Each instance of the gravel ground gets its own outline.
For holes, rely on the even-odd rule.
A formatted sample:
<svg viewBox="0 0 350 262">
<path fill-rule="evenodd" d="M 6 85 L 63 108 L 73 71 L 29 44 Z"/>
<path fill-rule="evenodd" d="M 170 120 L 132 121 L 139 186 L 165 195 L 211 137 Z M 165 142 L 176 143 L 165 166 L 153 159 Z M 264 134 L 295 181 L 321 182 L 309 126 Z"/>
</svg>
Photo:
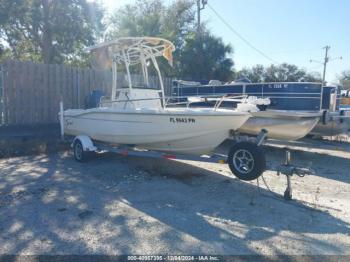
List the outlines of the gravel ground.
<svg viewBox="0 0 350 262">
<path fill-rule="evenodd" d="M 4 159 L 0 160 L 0 254 L 203 254 L 260 254 L 269 255 L 314 254 L 350 254 L 350 147 L 348 143 L 323 142 L 305 140 L 288 144 L 293 150 L 293 162 L 311 166 L 317 171 L 317 176 L 292 177 L 294 201 L 285 201 L 281 197 L 285 188 L 286 181 L 284 176 L 276 176 L 275 167 L 284 160 L 284 144 L 272 142 L 265 148 L 269 165 L 264 177 L 273 193 L 267 190 L 262 180 L 257 188 L 257 181 L 243 182 L 233 177 L 226 165 L 199 162 L 163 160 L 146 158 L 124 157 L 112 154 L 100 154 L 96 159 L 84 164 L 75 162 L 69 152 Z"/>
</svg>

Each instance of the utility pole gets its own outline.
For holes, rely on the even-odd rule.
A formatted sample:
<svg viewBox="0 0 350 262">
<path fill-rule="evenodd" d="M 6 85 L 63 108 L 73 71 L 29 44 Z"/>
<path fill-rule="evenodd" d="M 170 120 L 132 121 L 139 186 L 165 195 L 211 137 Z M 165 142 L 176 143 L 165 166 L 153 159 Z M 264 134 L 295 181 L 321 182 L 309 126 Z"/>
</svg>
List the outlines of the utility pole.
<svg viewBox="0 0 350 262">
<path fill-rule="evenodd" d="M 331 61 L 330 57 L 328 56 L 328 52 L 330 48 L 330 46 L 326 46 L 322 48 L 325 49 L 325 55 L 323 63 L 316 60 L 310 60 L 310 62 L 315 62 L 323 65 L 323 71 L 321 87 L 320 100 L 320 110 L 322 110 L 323 91 L 323 89 L 325 85 L 326 81 L 325 82 L 326 73 L 327 63 Z M 333 60 L 338 59 L 342 59 L 342 57 L 338 57 L 336 58 L 331 59 Z"/>
<path fill-rule="evenodd" d="M 208 0 L 197 0 L 197 35 L 200 35 L 201 27 L 201 19 L 200 15 L 201 9 L 202 11 L 205 7 L 205 6 L 208 2 Z"/>
<path fill-rule="evenodd" d="M 329 47 L 328 45 L 324 47 L 325 51 L 325 55 L 323 64 L 324 70 L 323 68 L 322 84 L 322 89 L 325 84 L 325 80 L 326 72 L 327 63 L 329 62 L 328 51 L 330 49 L 330 45 Z M 321 93 L 321 97 L 322 99 L 322 95 Z"/>
<path fill-rule="evenodd" d="M 330 48 L 330 46 L 329 47 L 328 45 L 322 48 L 325 49 L 325 54 L 324 61 L 322 62 L 316 60 L 310 59 L 310 63 L 313 62 L 318 63 L 323 65 L 323 69 L 322 82 L 322 88 L 325 84 L 326 68 L 327 64 L 330 60 L 328 56 L 328 52 Z"/>
<path fill-rule="evenodd" d="M 195 38 L 196 38 L 197 52 L 198 50 L 197 62 L 199 65 L 202 64 L 202 58 L 203 50 L 202 41 L 201 22 L 201 10 L 203 10 L 208 1 L 209 0 L 196 0 L 197 6 L 197 30 Z"/>
<path fill-rule="evenodd" d="M 323 67 L 323 72 L 321 88 L 320 101 L 320 111 L 322 110 L 323 96 L 323 89 L 325 85 L 325 81 L 326 71 L 327 63 L 329 62 L 328 51 L 330 48 L 330 46 L 328 45 L 324 47 L 325 51 L 325 55 L 323 65 L 324 69 Z"/>
</svg>

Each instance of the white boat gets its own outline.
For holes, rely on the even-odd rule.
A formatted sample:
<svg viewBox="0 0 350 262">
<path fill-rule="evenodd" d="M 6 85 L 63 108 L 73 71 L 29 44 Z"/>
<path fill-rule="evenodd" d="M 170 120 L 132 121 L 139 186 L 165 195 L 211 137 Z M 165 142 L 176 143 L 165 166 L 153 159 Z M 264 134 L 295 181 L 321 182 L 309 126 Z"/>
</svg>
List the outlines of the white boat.
<svg viewBox="0 0 350 262">
<path fill-rule="evenodd" d="M 220 109 L 216 111 L 211 110 L 181 109 L 170 108 L 162 110 L 138 108 L 134 110 L 103 107 L 85 110 L 68 110 L 64 112 L 65 126 L 65 133 L 69 135 L 86 135 L 95 140 L 105 142 L 118 144 L 135 145 L 142 148 L 155 150 L 188 154 L 203 154 L 208 153 L 218 146 L 222 142 L 229 137 L 230 130 L 236 130 L 249 118 L 249 114 L 235 112 L 230 110 Z"/>
<path fill-rule="evenodd" d="M 183 108 L 168 107 L 169 104 L 165 96 L 162 78 L 156 59 L 157 56 L 163 56 L 172 64 L 172 52 L 176 49 L 172 43 L 164 39 L 148 37 L 132 37 L 128 38 L 121 38 L 89 48 L 96 64 L 105 68 L 112 67 L 113 77 L 111 97 L 103 100 L 98 108 L 88 109 L 71 109 L 63 112 L 62 127 L 65 134 L 74 136 L 85 135 L 93 140 L 115 144 L 132 145 L 145 149 L 178 153 L 202 155 L 210 152 L 227 138 L 232 130 L 236 130 L 244 124 L 250 117 L 250 113 L 229 109 L 223 109 L 216 106 L 208 108 Z M 136 65 L 141 66 L 144 80 L 144 87 L 137 87 L 131 82 L 130 67 Z M 148 73 L 148 66 L 151 61 L 158 75 L 160 89 L 151 89 Z M 117 87 L 117 71 L 119 67 L 124 67 L 127 74 L 128 86 L 124 88 Z"/>
</svg>

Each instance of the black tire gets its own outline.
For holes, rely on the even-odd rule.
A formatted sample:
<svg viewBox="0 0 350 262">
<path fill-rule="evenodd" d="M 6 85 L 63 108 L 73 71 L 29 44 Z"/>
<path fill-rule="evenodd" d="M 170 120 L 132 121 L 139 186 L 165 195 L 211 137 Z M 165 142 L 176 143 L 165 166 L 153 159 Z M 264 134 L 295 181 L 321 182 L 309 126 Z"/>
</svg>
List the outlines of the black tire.
<svg viewBox="0 0 350 262">
<path fill-rule="evenodd" d="M 90 152 L 88 152 L 84 151 L 83 146 L 80 140 L 79 139 L 75 141 L 73 147 L 73 152 L 75 160 L 79 162 L 86 162 L 90 157 Z"/>
<path fill-rule="evenodd" d="M 256 179 L 265 171 L 266 167 L 266 162 L 265 155 L 263 151 L 260 147 L 253 143 L 249 142 L 238 142 L 232 146 L 229 152 L 227 161 L 231 171 L 236 177 L 242 180 L 246 181 L 250 181 Z"/>
<path fill-rule="evenodd" d="M 328 111 L 326 110 L 324 110 L 322 114 L 322 124 L 325 125 L 327 124 L 329 120 Z"/>
</svg>

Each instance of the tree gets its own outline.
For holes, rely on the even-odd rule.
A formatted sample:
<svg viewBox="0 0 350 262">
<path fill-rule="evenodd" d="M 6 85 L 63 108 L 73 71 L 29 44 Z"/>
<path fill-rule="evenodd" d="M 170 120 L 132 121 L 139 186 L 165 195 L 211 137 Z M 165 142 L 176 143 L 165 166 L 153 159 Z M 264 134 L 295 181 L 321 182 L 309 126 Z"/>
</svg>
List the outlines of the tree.
<svg viewBox="0 0 350 262">
<path fill-rule="evenodd" d="M 304 69 L 301 69 L 296 66 L 291 64 L 284 63 L 279 65 L 271 65 L 267 67 L 260 65 L 253 66 L 251 69 L 245 68 L 238 72 L 239 77 L 245 76 L 253 82 L 321 82 L 321 77 L 319 73 L 313 72 L 310 73 L 305 71 Z"/>
<path fill-rule="evenodd" d="M 112 39 L 117 37 L 136 36 L 146 36 L 161 37 L 173 42 L 176 48 L 174 55 L 175 61 L 178 57 L 179 50 L 183 47 L 186 35 L 194 29 L 194 18 L 193 1 L 187 0 L 181 0 L 175 1 L 167 7 L 162 0 L 138 0 L 133 4 L 128 4 L 116 10 L 109 18 L 107 28 L 108 33 L 106 35 L 107 39 Z M 168 76 L 173 76 L 177 73 L 173 68 L 169 67 L 164 59 L 159 59 L 158 61 L 162 72 Z M 151 73 L 155 73 L 152 68 L 150 68 Z"/>
<path fill-rule="evenodd" d="M 344 89 L 350 89 L 350 70 L 346 70 L 341 73 L 340 77 L 338 77 L 339 79 L 340 84 L 341 84 Z"/>
<path fill-rule="evenodd" d="M 108 20 L 108 31 L 107 38 L 112 39 L 116 37 L 135 36 L 149 36 L 162 37 L 171 41 L 175 44 L 176 48 L 180 48 L 183 45 L 185 36 L 194 28 L 194 18 L 193 1 L 187 0 L 182 0 L 174 1 L 171 5 L 167 6 L 160 0 L 138 0 L 133 4 L 128 4 L 116 10 Z"/>
<path fill-rule="evenodd" d="M 341 74 L 341 79 L 348 80 L 350 80 L 350 70 L 345 70 L 347 71 L 343 71 Z"/>
<path fill-rule="evenodd" d="M 261 65 L 257 64 L 259 65 L 254 66 L 250 69 L 246 68 L 244 68 L 237 73 L 235 74 L 239 77 L 238 78 L 244 77 L 255 83 L 261 82 L 265 82 L 264 81 L 265 68 Z"/>
<path fill-rule="evenodd" d="M 135 4 L 126 5 L 117 10 L 109 19 L 109 32 L 106 36 L 111 39 L 115 37 L 126 36 L 152 36 L 165 38 L 173 42 L 176 48 L 174 55 L 174 68 L 167 67 L 164 60 L 160 60 L 160 66 L 162 71 L 168 76 L 173 76 L 184 77 L 188 79 L 218 79 L 225 80 L 230 78 L 232 74 L 231 69 L 233 65 L 233 60 L 225 57 L 232 53 L 232 49 L 229 45 L 225 45 L 220 38 L 217 38 L 211 34 L 203 27 L 202 31 L 203 35 L 198 39 L 195 34 L 195 12 L 193 8 L 194 1 L 186 0 L 182 0 L 174 1 L 171 5 L 167 6 L 160 0 L 137 0 Z"/>
<path fill-rule="evenodd" d="M 179 58 L 176 64 L 177 71 L 180 76 L 188 79 L 203 80 L 217 79 L 223 81 L 227 81 L 232 80 L 233 73 L 232 68 L 234 64 L 232 59 L 227 57 L 233 51 L 231 46 L 223 43 L 222 39 L 211 34 L 202 27 L 202 33 L 201 37 L 196 37 L 195 33 L 190 34 L 185 40 L 185 45 L 179 53 Z"/>
<path fill-rule="evenodd" d="M 7 47 L 3 45 L 5 44 L 0 43 L 0 63 L 3 60 L 11 58 L 11 50 Z"/>
<path fill-rule="evenodd" d="M 303 82 L 322 82 L 322 78 L 320 73 L 318 72 L 309 72 L 305 74 L 301 80 Z"/>
<path fill-rule="evenodd" d="M 82 51 L 86 46 L 94 43 L 97 38 L 102 27 L 101 20 L 104 13 L 98 3 L 82 0 L 0 0 L 0 34 L 1 40 L 5 41 L 9 47 L 13 58 L 18 59 L 27 59 L 49 63 L 58 63 L 74 61 L 81 56 Z"/>
</svg>

